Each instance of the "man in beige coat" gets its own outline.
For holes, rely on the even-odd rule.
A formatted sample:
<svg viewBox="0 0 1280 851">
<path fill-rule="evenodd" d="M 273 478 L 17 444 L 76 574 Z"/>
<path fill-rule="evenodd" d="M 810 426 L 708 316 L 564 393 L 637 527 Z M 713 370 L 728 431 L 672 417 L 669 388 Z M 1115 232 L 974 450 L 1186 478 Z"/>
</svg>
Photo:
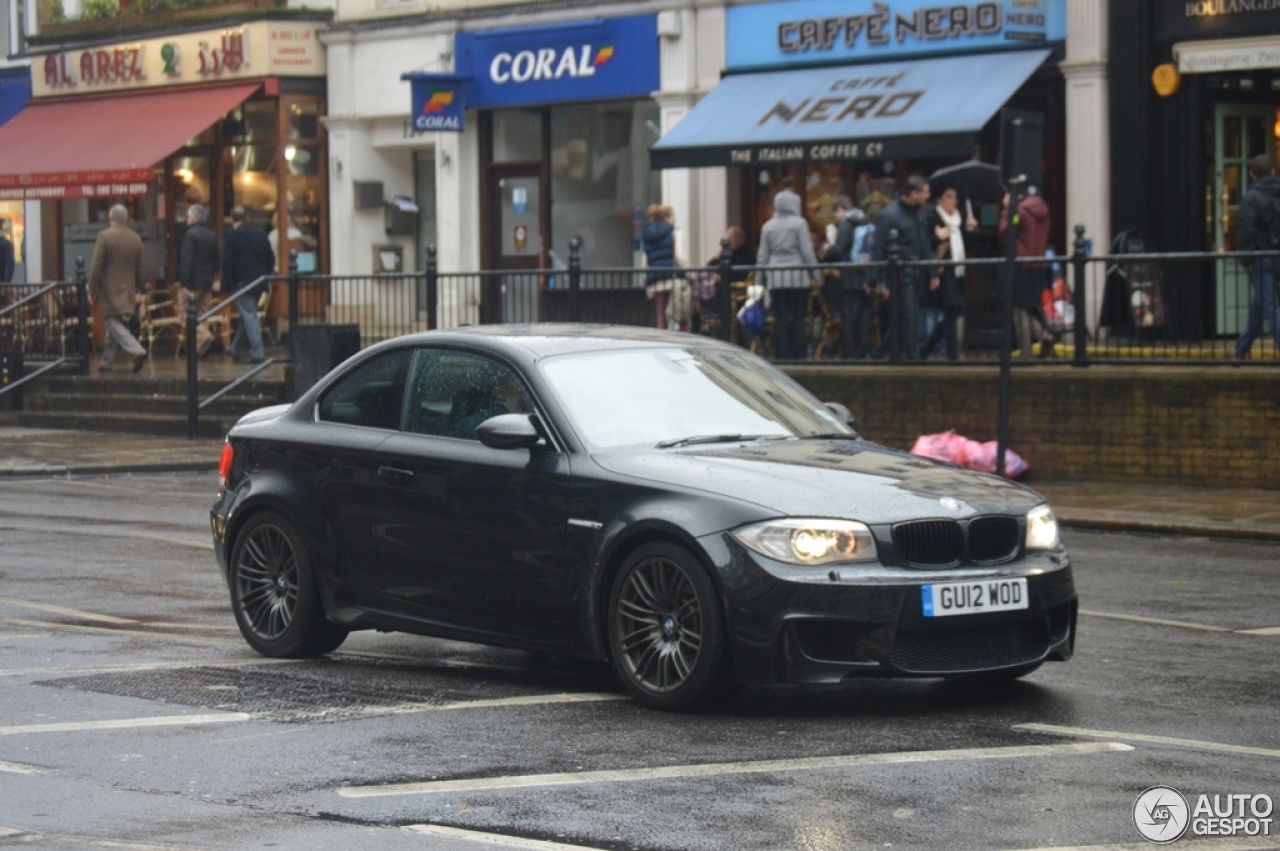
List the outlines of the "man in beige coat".
<svg viewBox="0 0 1280 851">
<path fill-rule="evenodd" d="M 144 298 L 145 288 L 143 276 L 143 247 L 140 236 L 128 227 L 128 211 L 123 205 L 114 205 L 109 212 L 110 226 L 98 235 L 88 281 L 89 304 L 101 303 L 100 311 L 106 321 L 107 335 L 99 371 L 111 371 L 116 349 L 122 349 L 132 360 L 132 371 L 136 373 L 143 367 L 147 357 L 145 349 L 129 331 L 128 321 Z"/>
</svg>

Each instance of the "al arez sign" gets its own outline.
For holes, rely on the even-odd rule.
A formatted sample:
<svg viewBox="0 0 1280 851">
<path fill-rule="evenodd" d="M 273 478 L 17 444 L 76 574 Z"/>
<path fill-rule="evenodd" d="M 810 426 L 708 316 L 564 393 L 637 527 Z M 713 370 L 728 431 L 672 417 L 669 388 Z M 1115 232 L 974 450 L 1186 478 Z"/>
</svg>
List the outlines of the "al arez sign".
<svg viewBox="0 0 1280 851">
<path fill-rule="evenodd" d="M 320 22 L 261 21 L 230 28 L 177 35 L 122 44 L 53 53 L 32 59 L 32 89 L 34 98 L 97 92 L 143 89 L 161 86 L 273 76 L 323 76 L 325 72 L 325 52 L 316 35 Z"/>
<path fill-rule="evenodd" d="M 881 58 L 896 58 L 934 54 L 999 50 L 1066 41 L 1066 0 L 990 0 L 973 3 L 942 3 L 923 0 L 786 0 L 779 2 L 731 6 L 727 11 L 727 68 L 734 71 L 788 66 L 844 63 Z"/>
</svg>

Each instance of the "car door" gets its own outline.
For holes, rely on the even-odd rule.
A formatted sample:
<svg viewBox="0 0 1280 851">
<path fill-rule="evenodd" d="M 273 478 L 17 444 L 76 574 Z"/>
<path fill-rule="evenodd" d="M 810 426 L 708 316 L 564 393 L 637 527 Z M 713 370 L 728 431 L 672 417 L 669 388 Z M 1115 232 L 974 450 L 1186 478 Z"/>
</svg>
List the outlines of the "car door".
<svg viewBox="0 0 1280 851">
<path fill-rule="evenodd" d="M 357 601 L 377 587 L 377 575 L 384 551 L 381 528 L 386 498 L 386 480 L 380 477 L 378 447 L 397 431 L 403 406 L 404 388 L 414 350 L 405 347 L 370 359 L 353 368 L 319 398 L 315 412 L 315 423 L 307 430 L 311 438 L 292 446 L 293 461 L 309 470 L 306 480 L 313 484 L 320 501 L 324 527 L 331 531 L 337 580 Z"/>
<path fill-rule="evenodd" d="M 378 447 L 384 463 L 399 472 L 398 495 L 384 522 L 386 593 L 427 618 L 443 617 L 466 626 L 532 635 L 564 619 L 569 611 L 565 564 L 566 526 L 570 479 L 568 455 L 551 445 L 529 449 L 495 449 L 481 444 L 475 429 L 486 418 L 503 413 L 539 414 L 527 384 L 511 365 L 485 354 L 460 349 L 424 348 L 417 355 L 408 385 L 403 431 Z"/>
</svg>

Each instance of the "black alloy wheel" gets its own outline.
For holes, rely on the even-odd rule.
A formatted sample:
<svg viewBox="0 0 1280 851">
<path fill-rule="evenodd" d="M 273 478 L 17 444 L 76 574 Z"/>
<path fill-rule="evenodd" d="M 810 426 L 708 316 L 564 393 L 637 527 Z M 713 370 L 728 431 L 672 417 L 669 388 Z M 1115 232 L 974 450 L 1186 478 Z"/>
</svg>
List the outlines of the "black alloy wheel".
<svg viewBox="0 0 1280 851">
<path fill-rule="evenodd" d="M 285 517 L 274 512 L 263 512 L 251 518 L 238 533 L 232 554 L 230 582 L 233 610 L 242 635 L 255 650 L 269 657 L 306 658 L 322 655 L 336 649 L 346 638 L 348 630 L 327 620 L 323 612 L 309 554 L 297 531 Z"/>
<path fill-rule="evenodd" d="M 629 556 L 615 580 L 608 611 L 609 638 L 615 666 L 628 689 L 644 704 L 656 709 L 679 710 L 703 705 L 734 694 L 726 657 L 724 632 L 717 595 L 705 571 L 692 554 L 675 544 L 657 543 L 642 546 Z"/>
</svg>

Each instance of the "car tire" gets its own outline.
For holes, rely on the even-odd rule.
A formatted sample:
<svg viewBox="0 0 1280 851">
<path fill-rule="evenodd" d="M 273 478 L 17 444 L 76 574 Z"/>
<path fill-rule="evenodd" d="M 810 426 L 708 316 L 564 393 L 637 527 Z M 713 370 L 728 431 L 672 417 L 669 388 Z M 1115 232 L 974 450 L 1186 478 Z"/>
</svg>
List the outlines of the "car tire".
<svg viewBox="0 0 1280 851">
<path fill-rule="evenodd" d="M 333 651 L 343 643 L 350 630 L 326 620 L 309 550 L 294 525 L 280 513 L 265 510 L 251 517 L 239 530 L 232 551 L 229 574 L 232 608 L 241 633 L 249 645 L 264 656 L 283 658 L 313 658 Z"/>
<path fill-rule="evenodd" d="M 613 582 L 607 612 L 609 645 L 614 666 L 627 689 L 644 705 L 658 710 L 677 711 L 702 708 L 724 700 L 736 693 L 726 646 L 726 634 L 718 595 L 702 564 L 687 549 L 671 543 L 657 542 L 641 546 L 627 557 Z"/>
</svg>

